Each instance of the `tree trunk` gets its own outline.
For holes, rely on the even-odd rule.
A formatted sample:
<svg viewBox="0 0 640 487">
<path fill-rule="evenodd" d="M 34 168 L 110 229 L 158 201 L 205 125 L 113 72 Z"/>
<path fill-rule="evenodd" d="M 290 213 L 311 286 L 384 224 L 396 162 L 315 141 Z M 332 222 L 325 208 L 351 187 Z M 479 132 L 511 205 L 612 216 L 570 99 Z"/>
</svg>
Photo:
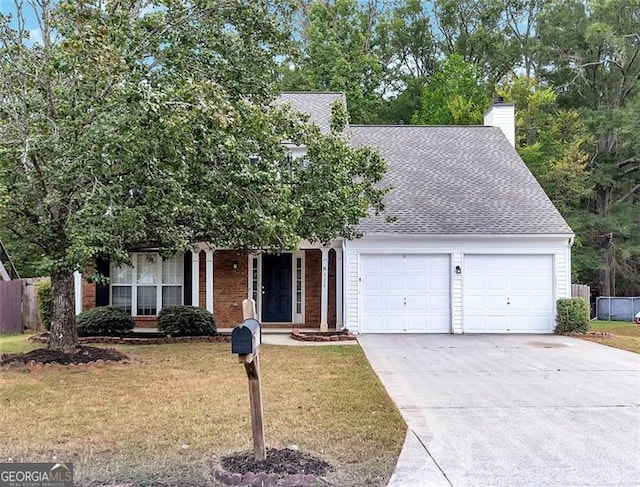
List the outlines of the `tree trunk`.
<svg viewBox="0 0 640 487">
<path fill-rule="evenodd" d="M 72 351 L 78 346 L 78 340 L 75 315 L 74 279 L 72 271 L 57 271 L 51 274 L 51 289 L 53 301 L 52 318 L 50 333 L 49 349 L 53 350 Z"/>
<path fill-rule="evenodd" d="M 615 250 L 613 244 L 614 233 L 608 233 L 600 236 L 599 244 L 602 262 L 598 276 L 598 296 L 614 296 L 616 287 L 611 285 L 615 280 Z M 600 187 L 596 191 L 596 198 L 597 212 L 603 221 L 603 229 L 608 227 L 607 220 L 609 216 L 612 200 L 612 189 Z"/>
</svg>

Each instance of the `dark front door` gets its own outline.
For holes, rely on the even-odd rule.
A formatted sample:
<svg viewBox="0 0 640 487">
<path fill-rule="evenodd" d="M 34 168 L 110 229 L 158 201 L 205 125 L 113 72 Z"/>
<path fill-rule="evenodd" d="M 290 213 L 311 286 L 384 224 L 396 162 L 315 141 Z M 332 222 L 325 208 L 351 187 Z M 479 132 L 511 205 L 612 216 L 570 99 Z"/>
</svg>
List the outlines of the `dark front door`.
<svg viewBox="0 0 640 487">
<path fill-rule="evenodd" d="M 292 322 L 292 258 L 291 254 L 283 254 L 276 255 L 264 254 L 262 257 L 262 322 Z"/>
</svg>

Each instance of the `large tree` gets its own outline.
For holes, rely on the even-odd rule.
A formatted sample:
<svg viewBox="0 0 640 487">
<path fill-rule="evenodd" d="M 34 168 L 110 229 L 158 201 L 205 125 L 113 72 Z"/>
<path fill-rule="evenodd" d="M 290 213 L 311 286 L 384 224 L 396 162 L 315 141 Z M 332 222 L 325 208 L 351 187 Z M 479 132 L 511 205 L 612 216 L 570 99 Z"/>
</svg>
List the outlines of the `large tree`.
<svg viewBox="0 0 640 487">
<path fill-rule="evenodd" d="M 382 103 L 377 91 L 380 87 L 383 71 L 383 67 L 377 51 L 376 29 L 380 13 L 378 5 L 376 1 L 360 2 L 353 0 L 316 1 L 308 3 L 302 2 L 299 11 L 299 50 L 284 62 L 282 86 L 284 90 L 306 90 L 344 92 L 347 97 L 349 114 L 353 123 L 364 123 L 375 120 L 377 111 Z"/>
<path fill-rule="evenodd" d="M 460 54 L 452 54 L 438 63 L 438 70 L 431 78 L 423 90 L 421 100 L 421 106 L 412 118 L 412 122 L 420 124 L 455 125 L 482 124 L 484 111 L 488 106 L 493 85 L 484 81 L 480 68 L 472 63 L 465 61 Z"/>
<path fill-rule="evenodd" d="M 589 168 L 594 190 L 587 209 L 588 213 L 582 223 L 583 230 L 600 255 L 596 281 L 600 295 L 614 295 L 619 293 L 640 293 L 640 140 L 638 123 L 640 112 L 640 5 L 637 1 L 623 0 L 573 0 L 569 2 L 550 2 L 541 13 L 539 32 L 543 49 L 544 77 L 560 90 L 559 102 L 564 106 L 576 108 L 592 134 L 594 142 L 590 150 Z"/>
<path fill-rule="evenodd" d="M 206 0 L 196 3 L 180 0 L 125 2 L 92 0 L 53 2 L 38 0 L 28 6 L 19 2 L 13 15 L 0 15 L 0 222 L 25 246 L 44 256 L 42 269 L 51 275 L 53 306 L 50 348 L 71 350 L 77 342 L 73 304 L 73 271 L 89 271 L 97 256 L 120 263 L 129 261 L 127 250 L 135 246 L 155 246 L 167 253 L 184 251 L 190 242 L 204 239 L 216 245 L 235 248 L 293 249 L 301 238 L 324 241 L 339 235 L 353 236 L 358 218 L 380 205 L 382 191 L 373 188 L 384 172 L 384 162 L 371 150 L 350 148 L 338 129 L 325 136 L 299 116 L 274 105 L 278 57 L 288 52 L 290 7 L 286 2 L 263 0 Z M 295 165 L 281 142 L 286 140 L 309 145 L 307 164 Z M 336 203 L 320 216 L 313 202 L 301 196 L 300 186 L 315 186 L 316 195 Z M 26 19 L 36 14 L 41 40 L 30 39 Z M 324 168 L 330 168 L 335 177 L 327 182 Z"/>
</svg>

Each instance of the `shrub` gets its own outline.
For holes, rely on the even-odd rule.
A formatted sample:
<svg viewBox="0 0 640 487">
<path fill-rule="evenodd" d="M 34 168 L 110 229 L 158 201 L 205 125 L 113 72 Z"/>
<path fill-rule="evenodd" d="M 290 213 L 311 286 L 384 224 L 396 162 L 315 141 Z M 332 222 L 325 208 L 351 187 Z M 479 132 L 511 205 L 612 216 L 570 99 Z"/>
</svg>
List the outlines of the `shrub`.
<svg viewBox="0 0 640 487">
<path fill-rule="evenodd" d="M 35 284 L 36 291 L 38 315 L 40 322 L 45 328 L 46 330 L 50 330 L 52 316 L 53 300 L 50 279 L 46 278 Z"/>
<path fill-rule="evenodd" d="M 78 336 L 84 337 L 87 336 L 122 336 L 126 334 L 134 328 L 134 321 L 132 317 L 121 309 L 107 306 L 90 309 L 81 313 L 77 316 L 77 324 Z"/>
<path fill-rule="evenodd" d="M 208 336 L 215 335 L 216 331 L 216 325 L 214 317 L 209 311 L 197 307 L 189 306 L 175 306 L 162 309 L 158 316 L 158 327 L 159 331 L 167 335 L 176 336 Z"/>
<path fill-rule="evenodd" d="M 584 333 L 588 331 L 589 325 L 589 309 L 585 301 L 581 298 L 571 298 L 569 299 L 559 299 L 557 302 L 557 314 L 556 319 L 557 325 L 555 331 L 557 334 L 578 333 Z"/>
</svg>

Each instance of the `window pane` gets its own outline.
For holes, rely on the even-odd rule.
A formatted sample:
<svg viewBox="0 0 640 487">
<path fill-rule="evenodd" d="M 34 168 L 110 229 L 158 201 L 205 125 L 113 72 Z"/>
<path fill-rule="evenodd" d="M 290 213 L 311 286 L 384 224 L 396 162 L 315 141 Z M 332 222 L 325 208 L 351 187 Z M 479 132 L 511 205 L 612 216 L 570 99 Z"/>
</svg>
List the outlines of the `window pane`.
<svg viewBox="0 0 640 487">
<path fill-rule="evenodd" d="M 132 296 L 131 292 L 132 288 L 129 286 L 112 286 L 112 306 L 121 309 L 127 313 L 127 314 L 131 314 Z"/>
<path fill-rule="evenodd" d="M 132 269 L 129 265 L 124 265 L 119 267 L 113 266 L 111 270 L 111 274 L 110 279 L 112 284 L 132 284 Z"/>
<path fill-rule="evenodd" d="M 182 286 L 163 286 L 162 291 L 162 307 L 175 306 L 182 304 Z"/>
<path fill-rule="evenodd" d="M 183 280 L 183 271 L 184 265 L 182 256 L 177 255 L 169 259 L 163 259 L 162 264 L 162 284 L 182 284 Z"/>
<path fill-rule="evenodd" d="M 157 315 L 157 286 L 137 286 L 137 315 Z"/>
<path fill-rule="evenodd" d="M 137 272 L 137 284 L 156 284 L 157 276 L 157 264 L 158 256 L 154 254 L 137 254 L 137 264 L 136 268 Z"/>
<path fill-rule="evenodd" d="M 296 313 L 301 315 L 302 311 L 302 258 L 296 258 Z"/>
</svg>

